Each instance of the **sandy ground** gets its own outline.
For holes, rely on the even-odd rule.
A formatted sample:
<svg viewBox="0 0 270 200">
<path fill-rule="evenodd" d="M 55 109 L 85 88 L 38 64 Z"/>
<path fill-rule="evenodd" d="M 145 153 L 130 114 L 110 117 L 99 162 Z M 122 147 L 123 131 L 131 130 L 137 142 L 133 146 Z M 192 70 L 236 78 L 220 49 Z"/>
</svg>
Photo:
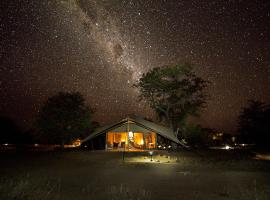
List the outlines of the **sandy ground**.
<svg viewBox="0 0 270 200">
<path fill-rule="evenodd" d="M 0 180 L 0 199 L 105 199 L 154 199 L 161 200 L 173 199 L 190 200 L 194 199 L 207 200 L 218 199 L 222 200 L 235 199 L 256 200 L 254 199 L 270 200 L 270 162 L 253 159 L 251 155 L 246 155 L 223 152 L 155 152 L 152 161 L 148 153 L 126 153 L 124 163 L 123 160 L 123 154 L 119 152 L 100 152 L 72 151 L 70 152 L 55 152 L 26 155 L 11 154 L 1 155 Z"/>
</svg>

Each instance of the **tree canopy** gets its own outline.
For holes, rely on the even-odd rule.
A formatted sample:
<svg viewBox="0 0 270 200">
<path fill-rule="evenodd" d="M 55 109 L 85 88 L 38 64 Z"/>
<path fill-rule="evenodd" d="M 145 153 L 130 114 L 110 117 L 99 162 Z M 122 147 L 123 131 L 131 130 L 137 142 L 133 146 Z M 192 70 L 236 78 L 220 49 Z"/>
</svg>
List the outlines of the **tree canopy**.
<svg viewBox="0 0 270 200">
<path fill-rule="evenodd" d="M 269 140 L 270 136 L 269 132 L 270 116 L 270 105 L 260 101 L 250 100 L 249 99 L 247 106 L 243 107 L 241 111 L 239 116 L 238 131 L 243 142 L 254 143 L 258 145 L 259 146 L 268 146 L 269 144 Z"/>
<path fill-rule="evenodd" d="M 59 143 L 62 145 L 73 140 L 87 133 L 92 127 L 91 119 L 93 114 L 93 110 L 85 104 L 85 100 L 81 94 L 76 92 L 71 93 L 67 92 L 59 92 L 59 93 L 49 98 L 48 99 L 41 108 L 38 114 L 36 122 L 38 128 L 40 132 L 41 137 L 45 139 L 51 143 Z"/>
<path fill-rule="evenodd" d="M 183 128 L 182 133 L 182 138 L 184 141 L 184 142 L 193 147 L 205 147 L 210 145 L 211 143 L 211 138 L 213 130 L 208 128 L 203 128 L 201 125 L 189 123 L 186 123 Z"/>
<path fill-rule="evenodd" d="M 188 115 L 198 115 L 198 110 L 205 105 L 206 95 L 204 90 L 207 86 L 208 82 L 197 76 L 190 65 L 186 64 L 182 65 L 177 65 L 173 66 L 161 67 L 154 68 L 149 71 L 143 75 L 135 85 L 139 89 L 140 93 L 140 100 L 145 100 L 149 103 L 150 107 L 154 109 L 160 118 L 160 119 L 165 121 L 175 132 L 179 124 L 183 123 Z"/>
<path fill-rule="evenodd" d="M 0 144 L 6 144 L 4 143 L 13 144 L 24 144 L 28 142 L 29 142 L 29 135 L 25 134 L 15 122 L 15 121 L 8 117 L 0 116 Z"/>
</svg>

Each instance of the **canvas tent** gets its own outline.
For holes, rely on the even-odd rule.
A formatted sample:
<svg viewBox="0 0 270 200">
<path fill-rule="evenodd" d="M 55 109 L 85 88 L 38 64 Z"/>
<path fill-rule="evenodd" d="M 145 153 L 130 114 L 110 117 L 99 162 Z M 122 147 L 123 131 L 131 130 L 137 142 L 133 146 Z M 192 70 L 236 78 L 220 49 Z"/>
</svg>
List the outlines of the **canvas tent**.
<svg viewBox="0 0 270 200">
<path fill-rule="evenodd" d="M 171 129 L 157 124 L 149 121 L 137 116 L 131 116 L 116 123 L 99 128 L 83 140 L 82 141 L 82 145 L 94 149 L 119 150 L 136 150 L 157 149 L 160 144 L 172 144 L 186 146 L 180 142 L 174 133 Z"/>
</svg>

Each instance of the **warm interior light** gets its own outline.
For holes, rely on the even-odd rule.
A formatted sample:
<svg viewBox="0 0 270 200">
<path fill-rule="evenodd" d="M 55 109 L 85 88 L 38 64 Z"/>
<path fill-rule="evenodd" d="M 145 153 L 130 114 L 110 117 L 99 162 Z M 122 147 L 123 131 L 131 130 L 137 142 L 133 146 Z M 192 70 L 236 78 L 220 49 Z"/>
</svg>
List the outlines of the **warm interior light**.
<svg viewBox="0 0 270 200">
<path fill-rule="evenodd" d="M 72 145 L 75 147 L 77 147 L 81 145 L 81 140 L 79 139 L 77 139 L 73 141 Z"/>
<path fill-rule="evenodd" d="M 152 149 L 156 147 L 156 137 L 155 133 L 146 133 L 129 131 L 127 132 L 108 132 L 107 135 L 107 142 L 106 142 L 108 150 L 109 149 L 113 149 L 122 148 L 124 147 L 123 144 L 129 144 L 128 148 L 135 149 L 140 149 L 140 150 L 144 148 L 148 149 Z"/>
<path fill-rule="evenodd" d="M 132 138 L 133 136 L 133 132 L 131 131 L 129 132 L 128 133 L 129 137 Z"/>
</svg>

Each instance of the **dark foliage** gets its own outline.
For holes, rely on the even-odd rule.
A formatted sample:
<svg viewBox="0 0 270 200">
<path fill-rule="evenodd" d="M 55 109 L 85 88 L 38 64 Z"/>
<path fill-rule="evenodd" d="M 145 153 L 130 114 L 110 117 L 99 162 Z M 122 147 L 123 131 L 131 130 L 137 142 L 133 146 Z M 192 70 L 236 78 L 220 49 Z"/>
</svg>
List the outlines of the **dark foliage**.
<svg viewBox="0 0 270 200">
<path fill-rule="evenodd" d="M 181 137 L 189 146 L 196 147 L 206 147 L 210 145 L 212 140 L 212 129 L 204 128 L 199 125 L 193 124 L 185 124 L 181 132 Z"/>
<path fill-rule="evenodd" d="M 270 117 L 270 105 L 259 101 L 250 100 L 249 102 L 248 100 L 248 104 L 246 107 L 242 108 L 239 118 L 239 123 L 238 130 L 240 134 L 240 139 L 244 142 L 250 143 L 254 143 L 260 146 L 266 147 L 269 146 L 270 132 L 269 133 Z"/>
<path fill-rule="evenodd" d="M 192 69 L 190 65 L 185 64 L 183 65 L 178 65 L 166 67 L 158 68 L 153 68 L 148 72 L 142 75 L 138 82 L 135 86 L 139 89 L 140 93 L 140 100 L 146 100 L 149 104 L 156 112 L 160 118 L 160 119 L 165 121 L 175 132 L 180 124 L 184 123 L 185 119 L 190 115 L 198 115 L 198 110 L 205 105 L 206 96 L 204 90 L 207 86 L 208 82 L 197 76 Z"/>
<path fill-rule="evenodd" d="M 93 127 L 97 125 L 96 123 L 92 123 L 91 121 L 93 110 L 85 104 L 85 101 L 83 97 L 80 93 L 68 93 L 60 92 L 54 96 L 50 97 L 45 103 L 38 114 L 36 122 L 37 127 L 40 135 L 42 139 L 50 143 L 57 143 L 62 145 L 68 143 L 77 138 L 82 137 L 86 135 L 90 132 Z"/>
<path fill-rule="evenodd" d="M 31 143 L 32 139 L 30 134 L 22 131 L 18 125 L 11 119 L 7 117 L 0 117 L 0 144 L 26 144 Z"/>
</svg>

